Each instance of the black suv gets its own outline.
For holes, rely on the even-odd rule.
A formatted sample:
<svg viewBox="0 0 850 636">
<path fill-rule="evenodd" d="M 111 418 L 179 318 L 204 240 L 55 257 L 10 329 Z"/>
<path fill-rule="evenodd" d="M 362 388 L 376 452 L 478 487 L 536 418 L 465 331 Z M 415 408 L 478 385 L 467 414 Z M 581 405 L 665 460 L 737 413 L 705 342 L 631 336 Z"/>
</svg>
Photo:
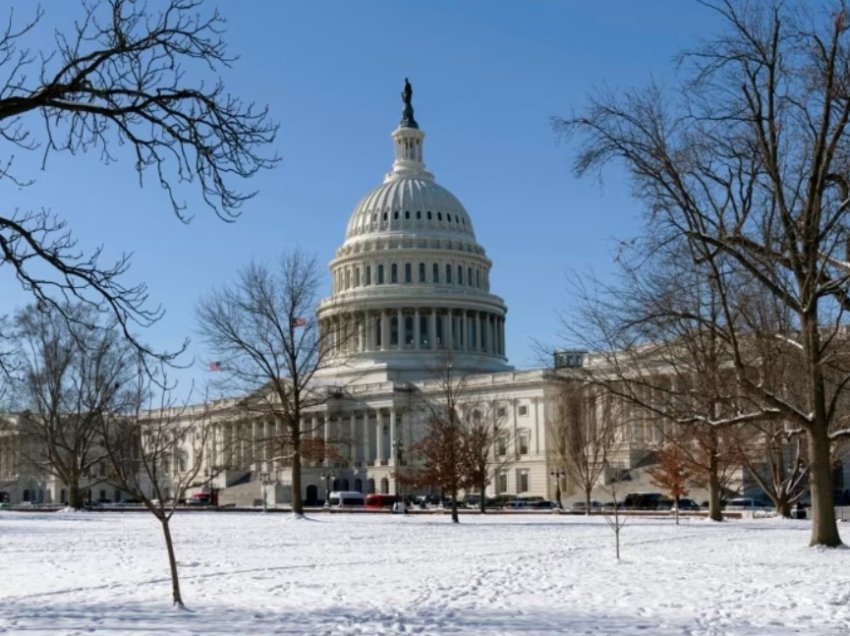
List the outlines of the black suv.
<svg viewBox="0 0 850 636">
<path fill-rule="evenodd" d="M 628 493 L 623 501 L 623 507 L 628 510 L 657 510 L 660 504 L 664 503 L 668 499 L 661 493 Z"/>
</svg>

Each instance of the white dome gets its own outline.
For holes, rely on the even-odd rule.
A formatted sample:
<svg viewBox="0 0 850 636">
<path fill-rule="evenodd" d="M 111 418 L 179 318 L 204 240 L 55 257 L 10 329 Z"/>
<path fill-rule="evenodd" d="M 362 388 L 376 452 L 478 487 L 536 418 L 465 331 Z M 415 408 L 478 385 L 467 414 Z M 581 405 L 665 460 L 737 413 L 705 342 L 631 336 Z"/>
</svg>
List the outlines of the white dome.
<svg viewBox="0 0 850 636">
<path fill-rule="evenodd" d="M 364 196 L 354 209 L 347 226 L 346 239 L 372 234 L 384 234 L 396 231 L 408 233 L 442 233 L 457 237 L 461 235 L 474 240 L 474 230 L 469 216 L 460 201 L 446 189 L 427 176 L 393 177 Z"/>
</svg>

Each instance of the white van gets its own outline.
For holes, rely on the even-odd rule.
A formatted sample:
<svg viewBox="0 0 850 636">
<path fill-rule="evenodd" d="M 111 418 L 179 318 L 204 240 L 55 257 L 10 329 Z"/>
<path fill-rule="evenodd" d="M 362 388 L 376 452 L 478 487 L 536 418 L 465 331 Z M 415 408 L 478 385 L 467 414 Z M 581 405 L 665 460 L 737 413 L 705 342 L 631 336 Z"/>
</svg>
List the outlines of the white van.
<svg viewBox="0 0 850 636">
<path fill-rule="evenodd" d="M 365 503 L 365 497 L 362 493 L 354 491 L 331 491 L 329 498 L 329 505 L 333 508 L 340 508 L 363 507 Z"/>
</svg>

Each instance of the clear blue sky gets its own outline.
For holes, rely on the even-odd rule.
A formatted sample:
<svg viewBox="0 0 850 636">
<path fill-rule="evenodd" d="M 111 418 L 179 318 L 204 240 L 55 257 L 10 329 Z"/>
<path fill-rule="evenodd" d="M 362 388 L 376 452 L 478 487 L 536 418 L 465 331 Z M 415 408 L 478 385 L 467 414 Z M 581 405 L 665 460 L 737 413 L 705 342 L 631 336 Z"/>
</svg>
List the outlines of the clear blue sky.
<svg viewBox="0 0 850 636">
<path fill-rule="evenodd" d="M 16 161 L 20 173 L 36 180 L 35 185 L 14 191 L 4 184 L 4 204 L 30 208 L 48 207 L 67 220 L 83 247 L 104 244 L 107 256 L 133 251 L 129 280 L 147 282 L 152 300 L 166 308 L 166 317 L 142 336 L 156 347 L 174 348 L 188 335 L 196 365 L 180 377 L 204 383 L 209 356 L 193 334 L 196 299 L 253 259 L 271 260 L 284 249 L 299 246 L 327 264 L 342 241 L 349 214 L 362 195 L 379 183 L 392 162 L 391 132 L 400 118 L 403 77 L 412 80 L 417 121 L 426 133 L 425 160 L 430 171 L 463 202 L 474 222 L 478 239 L 493 261 L 492 290 L 508 302 L 507 351 L 510 362 L 520 368 L 538 364 L 531 340 L 558 343 L 559 311 L 570 308 L 564 280 L 566 270 L 609 272 L 615 239 L 634 235 L 639 211 L 628 196 L 628 182 L 614 169 L 600 180 L 575 180 L 570 171 L 573 148 L 558 144 L 549 117 L 579 109 L 594 86 L 627 87 L 671 78 L 674 54 L 717 31 L 717 18 L 696 2 L 673 0 L 582 2 L 553 1 L 295 2 L 256 1 L 219 3 L 228 24 L 227 42 L 242 57 L 225 76 L 229 91 L 267 106 L 281 127 L 275 150 L 283 157 L 279 167 L 252 180 L 245 188 L 260 190 L 236 224 L 224 224 L 203 207 L 196 191 L 188 201 L 196 219 L 185 226 L 171 213 L 165 196 L 152 179 L 141 189 L 128 154 L 107 167 L 95 156 L 52 156 L 44 173 L 22 154 Z M 76 2 L 46 3 L 46 23 L 34 34 L 33 46 L 51 44 L 50 27 L 67 25 L 79 11 Z M 0 271 L 0 313 L 10 313 L 30 300 L 7 271 Z M 30 3 L 19 2 L 18 12 L 32 12 Z"/>
</svg>

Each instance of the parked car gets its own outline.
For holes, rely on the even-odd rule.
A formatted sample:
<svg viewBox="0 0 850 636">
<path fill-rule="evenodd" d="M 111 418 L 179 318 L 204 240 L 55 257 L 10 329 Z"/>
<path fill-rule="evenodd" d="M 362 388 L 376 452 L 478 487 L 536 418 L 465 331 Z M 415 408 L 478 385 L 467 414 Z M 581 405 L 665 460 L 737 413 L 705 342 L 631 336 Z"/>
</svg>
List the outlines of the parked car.
<svg viewBox="0 0 850 636">
<path fill-rule="evenodd" d="M 738 498 L 734 498 L 729 500 L 724 508 L 727 511 L 747 511 L 764 510 L 768 508 L 768 505 L 761 501 L 753 498 L 740 497 Z"/>
<path fill-rule="evenodd" d="M 543 500 L 543 501 L 532 502 L 529 507 L 533 509 L 546 509 L 544 510 L 560 509 L 563 507 L 556 501 Z"/>
<path fill-rule="evenodd" d="M 657 510 L 659 505 L 669 499 L 661 493 L 653 492 L 647 493 L 631 493 L 627 494 L 623 502 L 623 507 L 628 510 Z"/>
<path fill-rule="evenodd" d="M 186 505 L 191 506 L 218 506 L 218 498 L 217 493 L 196 493 L 186 500 Z"/>
</svg>

